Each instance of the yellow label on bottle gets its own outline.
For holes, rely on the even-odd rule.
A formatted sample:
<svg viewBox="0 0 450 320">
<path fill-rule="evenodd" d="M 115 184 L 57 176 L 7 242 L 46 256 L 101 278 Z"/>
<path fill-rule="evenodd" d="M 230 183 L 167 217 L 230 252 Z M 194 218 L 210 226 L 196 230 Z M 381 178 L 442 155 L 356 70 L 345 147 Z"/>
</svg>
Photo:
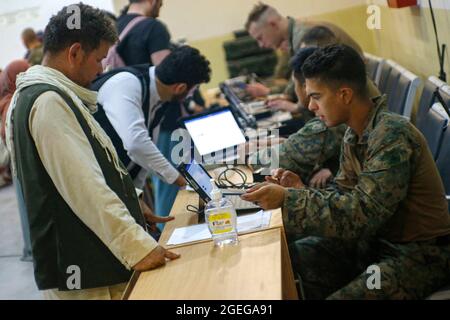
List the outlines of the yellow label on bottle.
<svg viewBox="0 0 450 320">
<path fill-rule="evenodd" d="M 232 214 L 229 212 L 221 212 L 219 213 L 211 214 L 208 219 L 210 221 L 208 221 L 212 235 L 216 235 L 231 232 L 233 229 L 232 218 Z"/>
</svg>

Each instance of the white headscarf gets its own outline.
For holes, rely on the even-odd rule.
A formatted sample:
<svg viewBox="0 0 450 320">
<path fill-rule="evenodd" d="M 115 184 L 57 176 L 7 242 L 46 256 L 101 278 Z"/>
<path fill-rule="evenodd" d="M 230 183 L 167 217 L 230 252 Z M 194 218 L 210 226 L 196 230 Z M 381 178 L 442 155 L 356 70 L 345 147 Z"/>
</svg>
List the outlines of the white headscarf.
<svg viewBox="0 0 450 320">
<path fill-rule="evenodd" d="M 13 138 L 13 124 L 14 120 L 12 117 L 20 91 L 30 86 L 38 84 L 46 84 L 55 86 L 64 92 L 70 97 L 85 119 L 90 129 L 93 136 L 106 151 L 109 161 L 113 163 L 117 171 L 122 175 L 126 175 L 127 171 L 120 166 L 120 161 L 116 151 L 110 139 L 92 115 L 97 111 L 97 93 L 78 85 L 69 79 L 62 73 L 54 69 L 43 66 L 37 65 L 30 68 L 24 73 L 17 75 L 16 86 L 17 88 L 12 98 L 10 107 L 7 114 L 6 131 L 6 142 L 11 156 L 12 172 L 16 176 L 15 159 Z"/>
</svg>

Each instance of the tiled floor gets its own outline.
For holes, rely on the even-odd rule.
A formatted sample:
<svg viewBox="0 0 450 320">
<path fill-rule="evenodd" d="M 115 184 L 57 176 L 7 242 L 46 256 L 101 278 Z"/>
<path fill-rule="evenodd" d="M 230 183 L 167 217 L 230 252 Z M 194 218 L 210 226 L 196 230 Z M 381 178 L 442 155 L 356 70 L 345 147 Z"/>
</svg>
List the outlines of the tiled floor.
<svg viewBox="0 0 450 320">
<path fill-rule="evenodd" d="M 19 299 L 43 299 L 36 286 L 33 275 L 33 267 L 32 262 L 24 262 L 20 260 L 23 248 L 23 242 L 17 203 L 13 186 L 0 188 L 0 299 L 10 299 L 14 300 Z"/>
</svg>

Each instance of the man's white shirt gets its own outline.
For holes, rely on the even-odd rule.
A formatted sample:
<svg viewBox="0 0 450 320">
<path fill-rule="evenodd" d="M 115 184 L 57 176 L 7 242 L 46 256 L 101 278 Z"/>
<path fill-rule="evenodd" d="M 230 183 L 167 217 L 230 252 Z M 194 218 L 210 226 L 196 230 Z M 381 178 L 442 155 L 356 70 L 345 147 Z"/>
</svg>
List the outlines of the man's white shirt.
<svg viewBox="0 0 450 320">
<path fill-rule="evenodd" d="M 157 107 L 160 102 L 160 97 L 156 88 L 155 67 L 149 69 L 150 77 L 150 101 L 149 106 L 142 106 L 142 87 L 138 78 L 129 72 L 121 72 L 108 79 L 98 92 L 98 103 L 102 105 L 105 112 L 111 124 L 123 142 L 123 146 L 131 160 L 143 168 L 134 181 L 136 187 L 142 188 L 149 170 L 169 183 L 173 183 L 177 178 L 179 173 L 161 153 L 151 139 L 149 133 L 149 123 L 146 123 L 142 107 L 149 108 L 149 122 L 152 121 L 152 116 Z"/>
</svg>

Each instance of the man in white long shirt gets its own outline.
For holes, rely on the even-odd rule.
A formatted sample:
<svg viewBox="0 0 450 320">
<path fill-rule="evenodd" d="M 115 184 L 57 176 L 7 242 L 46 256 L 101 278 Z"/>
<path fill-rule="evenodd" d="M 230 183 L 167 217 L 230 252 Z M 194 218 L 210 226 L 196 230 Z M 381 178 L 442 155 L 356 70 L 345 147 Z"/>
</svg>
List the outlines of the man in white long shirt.
<svg viewBox="0 0 450 320">
<path fill-rule="evenodd" d="M 156 67 L 148 64 L 140 65 L 113 70 L 97 78 L 91 88 L 98 91 L 98 111 L 94 116 L 112 140 L 122 162 L 124 163 L 133 179 L 136 187 L 142 188 L 149 171 L 157 175 L 168 183 L 184 186 L 187 182 L 161 153 L 151 139 L 158 130 L 158 125 L 165 111 L 161 106 L 162 102 L 176 101 L 181 102 L 202 83 L 210 82 L 210 73 L 209 62 L 197 49 L 187 46 L 183 46 L 175 49 Z"/>
<path fill-rule="evenodd" d="M 180 256 L 163 248 L 146 232 L 144 216 L 150 222 L 162 222 L 161 218 L 156 219 L 139 199 L 130 177 L 120 161 L 111 141 L 92 116 L 96 109 L 96 93 L 87 89 L 97 74 L 101 72 L 101 63 L 111 44 L 118 40 L 112 24 L 100 10 L 78 3 L 82 30 L 67 28 L 67 22 L 73 12 L 66 7 L 52 17 L 45 31 L 44 42 L 45 57 L 42 66 L 34 66 L 17 78 L 17 90 L 8 113 L 7 142 L 12 155 L 13 172 L 20 182 L 29 218 L 36 283 L 48 299 L 109 299 L 120 298 L 131 275 L 131 270 L 144 271 L 166 264 L 166 258 L 174 259 Z"/>
</svg>

